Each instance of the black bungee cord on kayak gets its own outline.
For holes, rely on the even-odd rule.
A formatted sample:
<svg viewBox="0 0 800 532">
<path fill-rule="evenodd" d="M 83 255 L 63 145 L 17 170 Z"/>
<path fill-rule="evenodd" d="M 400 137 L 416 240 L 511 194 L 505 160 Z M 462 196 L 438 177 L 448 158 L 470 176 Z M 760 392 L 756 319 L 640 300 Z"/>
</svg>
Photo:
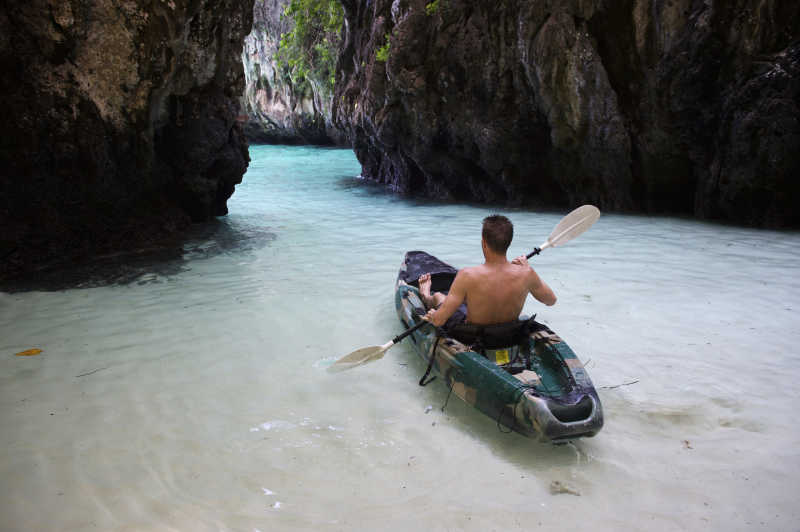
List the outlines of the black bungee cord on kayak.
<svg viewBox="0 0 800 532">
<path fill-rule="evenodd" d="M 522 383 L 519 387 L 516 395 L 513 401 L 514 404 L 512 412 L 513 419 L 516 419 L 516 411 L 519 404 L 519 400 L 522 395 L 528 390 L 535 390 L 536 388 L 531 385 L 526 383 Z M 501 406 L 500 412 L 498 416 L 496 421 L 498 430 L 502 433 L 507 434 L 513 432 L 513 428 L 509 428 L 509 430 L 503 430 L 502 426 L 502 419 L 504 414 L 504 410 Z"/>
<path fill-rule="evenodd" d="M 419 386 L 425 386 L 437 378 L 435 376 L 426 381 L 425 379 L 427 378 L 431 371 L 436 354 L 436 352 L 439 343 L 443 335 L 438 335 L 434 343 L 430 359 L 425 373 L 419 381 Z M 448 394 L 444 403 L 440 409 L 443 413 L 448 403 L 456 380 L 452 379 L 450 385 Z"/>
<path fill-rule="evenodd" d="M 500 412 L 496 421 L 497 427 L 499 432 L 505 434 L 509 434 L 513 432 L 513 429 L 509 428 L 508 430 L 503 430 L 502 419 L 504 412 L 502 406 Z M 515 403 L 513 412 L 514 418 L 516 415 L 516 405 Z"/>
<path fill-rule="evenodd" d="M 454 378 L 451 382 L 449 389 L 448 394 L 444 403 L 441 408 L 441 410 L 443 413 L 449 401 L 449 399 L 452 393 L 455 382 Z"/>
<path fill-rule="evenodd" d="M 425 386 L 436 379 L 436 375 L 427 380 L 426 380 L 432 370 L 438 347 L 440 342 L 446 335 L 445 331 L 439 327 L 435 327 L 437 335 L 433 345 L 430 358 L 425 372 L 419 381 L 419 386 Z M 444 403 L 440 409 L 443 413 L 447 405 L 456 380 L 452 380 L 449 389 L 448 394 Z"/>
<path fill-rule="evenodd" d="M 437 328 L 437 336 L 435 341 L 433 347 L 429 361 L 426 371 L 419 381 L 419 386 L 425 386 L 436 379 L 435 375 L 426 381 L 426 379 L 431 372 L 439 343 L 442 337 Z"/>
</svg>

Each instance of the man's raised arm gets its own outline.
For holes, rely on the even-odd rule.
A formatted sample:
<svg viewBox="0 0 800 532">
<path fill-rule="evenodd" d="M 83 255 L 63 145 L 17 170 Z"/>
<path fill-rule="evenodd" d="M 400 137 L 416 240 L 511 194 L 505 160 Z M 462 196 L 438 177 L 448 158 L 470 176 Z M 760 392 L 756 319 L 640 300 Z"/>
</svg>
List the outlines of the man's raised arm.
<svg viewBox="0 0 800 532">
<path fill-rule="evenodd" d="M 528 289 L 533 297 L 546 305 L 551 306 L 555 304 L 557 299 L 551 288 L 543 281 L 541 279 L 536 272 L 528 263 L 527 258 L 523 255 L 512 260 L 512 263 L 528 268 Z"/>
</svg>

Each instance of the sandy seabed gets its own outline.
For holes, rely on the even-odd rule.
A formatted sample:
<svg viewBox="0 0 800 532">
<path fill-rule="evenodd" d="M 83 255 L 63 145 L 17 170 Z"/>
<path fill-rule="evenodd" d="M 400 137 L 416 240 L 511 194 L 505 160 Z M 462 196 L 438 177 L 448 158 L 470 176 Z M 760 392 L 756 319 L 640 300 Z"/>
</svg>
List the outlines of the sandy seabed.
<svg viewBox="0 0 800 532">
<path fill-rule="evenodd" d="M 106 283 L 0 294 L 0 530 L 477 530 L 799 530 L 796 480 L 800 474 L 797 425 L 800 330 L 796 314 L 800 309 L 800 234 L 743 229 L 669 218 L 604 215 L 591 230 L 566 246 L 544 252 L 532 263 L 560 297 L 554 308 L 530 302 L 525 307 L 561 335 L 585 363 L 603 402 L 606 424 L 597 437 L 555 447 L 499 431 L 496 422 L 455 399 L 441 412 L 448 390 L 438 381 L 422 389 L 416 384 L 425 367 L 408 345 L 395 346 L 382 361 L 348 372 L 330 375 L 324 369 L 339 356 L 362 346 L 384 343 L 402 330 L 393 308 L 393 282 L 405 250 L 424 249 L 459 267 L 480 262 L 480 222 L 493 208 L 409 201 L 354 179 L 360 168 L 349 151 L 253 146 L 251 167 L 215 229 L 187 242 L 179 258 L 141 263 L 120 278 L 111 264 Z M 561 215 L 505 208 L 516 229 L 510 254 L 519 255 L 542 243 Z M 15 353 L 36 347 L 43 353 L 19 358 Z"/>
</svg>

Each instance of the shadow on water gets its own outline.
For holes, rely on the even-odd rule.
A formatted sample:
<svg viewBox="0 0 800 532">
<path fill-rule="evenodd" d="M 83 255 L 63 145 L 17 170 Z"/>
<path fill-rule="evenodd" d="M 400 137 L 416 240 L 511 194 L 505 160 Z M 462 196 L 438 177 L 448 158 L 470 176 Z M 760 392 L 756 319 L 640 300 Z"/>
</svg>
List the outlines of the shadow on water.
<svg viewBox="0 0 800 532">
<path fill-rule="evenodd" d="M 351 176 L 343 176 L 336 181 L 335 185 L 337 189 L 351 192 L 356 191 L 370 197 L 386 197 L 402 201 L 411 206 L 417 206 L 464 205 L 481 206 L 482 204 L 478 202 L 460 201 L 438 198 L 427 197 L 421 194 L 409 193 L 403 192 L 394 186 L 359 176 L 355 177 Z"/>
<path fill-rule="evenodd" d="M 368 196 L 393 196 L 402 197 L 388 185 L 361 177 L 343 176 L 335 182 L 335 186 L 338 190 L 349 191 L 358 191 L 363 193 Z"/>
<path fill-rule="evenodd" d="M 265 247 L 276 239 L 276 235 L 262 226 L 246 224 L 246 220 L 233 223 L 227 219 L 219 219 L 193 225 L 179 237 L 157 244 L 94 257 L 85 261 L 39 272 L 32 278 L 20 281 L 0 281 L 0 292 L 16 293 L 30 291 L 56 291 L 79 288 L 90 288 L 114 285 L 143 284 L 154 281 L 158 278 L 168 278 L 190 270 L 190 263 L 226 254 L 244 254 Z"/>
<path fill-rule="evenodd" d="M 498 199 L 494 201 L 482 201 L 466 198 L 441 198 L 424 196 L 424 193 L 406 193 L 389 184 L 382 183 L 359 176 L 345 176 L 338 179 L 334 184 L 338 189 L 351 192 L 356 191 L 367 197 L 385 197 L 400 201 L 411 207 L 425 207 L 456 206 L 473 207 L 484 211 L 512 213 L 520 211 L 525 212 L 534 211 L 541 214 L 563 215 L 567 212 L 564 207 L 546 205 L 538 201 L 531 201 L 527 203 L 511 202 Z M 457 218 L 459 214 L 441 214 L 445 218 Z"/>
</svg>

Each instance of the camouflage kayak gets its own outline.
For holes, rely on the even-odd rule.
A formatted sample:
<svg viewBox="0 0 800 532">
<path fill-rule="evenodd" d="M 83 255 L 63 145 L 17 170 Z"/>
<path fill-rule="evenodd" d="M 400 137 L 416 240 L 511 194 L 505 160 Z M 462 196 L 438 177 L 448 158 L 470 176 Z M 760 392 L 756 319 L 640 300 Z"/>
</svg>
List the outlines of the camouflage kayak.
<svg viewBox="0 0 800 532">
<path fill-rule="evenodd" d="M 453 393 L 499 423 L 524 435 L 543 441 L 560 441 L 593 436 L 603 427 L 603 417 L 601 403 L 585 368 L 567 344 L 545 325 L 530 320 L 515 345 L 484 345 L 480 340 L 474 343 L 458 340 L 431 325 L 422 326 L 409 337 L 416 351 L 444 380 Z M 457 270 L 423 251 L 411 251 L 406 254 L 397 279 L 395 294 L 396 309 L 402 322 L 409 328 L 419 322 L 426 309 L 419 295 L 417 280 L 424 273 L 431 273 L 433 291 L 447 292 Z"/>
</svg>

